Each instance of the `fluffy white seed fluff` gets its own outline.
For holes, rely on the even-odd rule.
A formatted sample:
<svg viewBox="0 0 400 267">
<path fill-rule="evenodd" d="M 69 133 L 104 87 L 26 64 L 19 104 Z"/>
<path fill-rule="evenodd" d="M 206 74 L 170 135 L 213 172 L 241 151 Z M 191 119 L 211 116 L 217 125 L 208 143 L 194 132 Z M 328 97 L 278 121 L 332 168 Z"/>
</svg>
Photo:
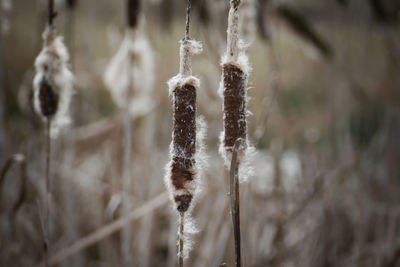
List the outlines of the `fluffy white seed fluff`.
<svg viewBox="0 0 400 267">
<path fill-rule="evenodd" d="M 184 219 L 184 231 L 183 236 L 184 240 L 183 255 L 184 259 L 188 258 L 190 252 L 193 244 L 193 235 L 199 233 L 192 215 L 192 210 L 202 193 L 202 178 L 204 174 L 204 170 L 207 168 L 208 164 L 207 156 L 205 151 L 206 149 L 205 141 L 207 134 L 207 124 L 203 116 L 198 116 L 196 122 L 196 150 L 195 159 L 196 163 L 195 168 L 195 175 L 193 181 L 191 181 L 187 188 L 193 196 L 189 209 L 185 212 Z M 170 194 L 171 203 L 174 205 L 174 210 L 176 210 L 176 205 L 174 200 L 175 196 L 179 196 L 181 192 L 175 189 L 171 181 L 171 162 L 166 165 L 165 171 L 164 182 Z M 170 148 L 170 154 L 172 158 L 174 151 L 173 146 L 171 141 Z M 179 230 L 178 235 L 179 237 Z"/>
<path fill-rule="evenodd" d="M 149 42 L 143 34 L 132 29 L 128 29 L 118 51 L 112 59 L 105 72 L 104 77 L 104 82 L 109 89 L 115 102 L 120 108 L 127 109 L 132 116 L 146 113 L 153 108 L 155 104 L 151 94 L 154 82 L 154 55 Z"/>
<path fill-rule="evenodd" d="M 73 93 L 74 76 L 73 75 L 69 68 L 69 54 L 61 36 L 56 36 L 54 29 L 47 28 L 43 34 L 44 42 L 44 46 L 35 61 L 36 74 L 33 81 L 34 97 L 34 106 L 37 113 L 41 116 L 44 121 L 46 120 L 41 110 L 39 96 L 40 83 L 45 78 L 52 81 L 53 88 L 58 95 L 58 105 L 57 110 L 51 120 L 51 137 L 55 138 L 59 135 L 59 130 L 70 123 L 69 108 L 71 97 Z"/>
<path fill-rule="evenodd" d="M 192 56 L 198 54 L 202 53 L 202 46 L 201 42 L 195 40 L 189 39 L 185 40 L 181 40 L 180 43 L 180 73 L 183 77 L 187 77 L 192 75 Z"/>
</svg>

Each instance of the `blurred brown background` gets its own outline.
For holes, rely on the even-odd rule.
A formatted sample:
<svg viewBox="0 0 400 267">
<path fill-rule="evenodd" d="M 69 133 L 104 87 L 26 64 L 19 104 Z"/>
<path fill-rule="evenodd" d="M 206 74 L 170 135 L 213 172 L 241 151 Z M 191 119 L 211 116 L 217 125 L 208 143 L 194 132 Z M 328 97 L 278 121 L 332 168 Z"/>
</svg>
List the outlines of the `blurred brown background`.
<svg viewBox="0 0 400 267">
<path fill-rule="evenodd" d="M 400 34 L 400 3 L 396 0 L 246 0 L 243 6 L 245 40 L 251 42 L 248 53 L 253 70 L 250 77 L 249 138 L 259 151 L 254 166 L 256 175 L 241 187 L 242 236 L 246 266 L 361 266 L 400 267 Z M 56 30 L 64 37 L 72 59 L 71 66 L 76 78 L 75 94 L 71 106 L 72 125 L 53 143 L 52 166 L 53 199 L 50 254 L 56 266 L 122 266 L 119 228 L 108 235 L 97 234 L 89 244 L 76 248 L 76 241 L 110 224 L 121 216 L 123 133 L 122 115 L 103 82 L 104 70 L 122 40 L 126 22 L 125 1 L 78 1 L 72 10 L 61 0 L 57 4 Z M 1 176 L 0 185 L 0 266 L 36 266 L 42 259 L 42 236 L 39 212 L 44 194 L 44 127 L 32 108 L 30 97 L 34 72 L 34 61 L 42 46 L 42 34 L 46 17 L 46 0 L 1 0 L 0 75 L 0 164 L 2 168 L 14 153 L 24 154 L 27 169 L 21 172 L 18 163 Z M 166 190 L 163 182 L 164 168 L 169 158 L 172 117 L 166 82 L 179 71 L 179 40 L 184 37 L 185 0 L 145 0 L 142 4 L 139 28 L 150 41 L 155 57 L 154 84 L 152 95 L 156 104 L 155 108 L 133 119 L 131 208 L 144 211 L 132 220 L 131 255 L 133 266 L 175 266 L 177 217 L 165 196 L 154 205 L 145 204 Z M 229 2 L 224 0 L 193 0 L 191 36 L 203 43 L 204 53 L 194 58 L 194 74 L 201 79 L 201 89 L 198 93 L 198 113 L 204 116 L 208 124 L 207 151 L 209 166 L 204 173 L 203 190 L 193 214 L 199 233 L 193 236 L 194 245 L 186 266 L 233 266 L 233 235 L 229 211 L 228 184 L 222 160 L 217 152 L 219 134 L 222 129 L 222 102 L 217 93 L 221 72 L 219 62 L 225 48 L 226 26 Z"/>
</svg>

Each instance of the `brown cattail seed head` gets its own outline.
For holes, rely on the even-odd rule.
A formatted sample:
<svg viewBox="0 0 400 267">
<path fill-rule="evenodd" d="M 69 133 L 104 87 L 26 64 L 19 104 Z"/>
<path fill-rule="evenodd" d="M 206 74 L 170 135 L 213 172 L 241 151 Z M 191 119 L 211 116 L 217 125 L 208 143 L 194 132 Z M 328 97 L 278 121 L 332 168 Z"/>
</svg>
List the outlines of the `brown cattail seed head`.
<svg viewBox="0 0 400 267">
<path fill-rule="evenodd" d="M 52 85 L 46 78 L 43 78 L 40 83 L 39 92 L 40 112 L 41 110 L 42 115 L 47 118 L 51 117 L 57 112 L 58 104 L 58 99 L 59 97 Z"/>
<path fill-rule="evenodd" d="M 73 92 L 73 86 L 74 78 L 72 73 L 69 69 L 69 55 L 67 49 L 64 44 L 62 37 L 56 36 L 54 28 L 51 26 L 46 28 L 44 35 L 44 45 L 41 51 L 35 61 L 36 72 L 33 83 L 33 101 L 36 112 L 41 116 L 44 121 L 49 121 L 51 118 L 51 137 L 55 139 L 60 129 L 70 123 L 70 119 L 68 115 L 70 99 Z"/>
<path fill-rule="evenodd" d="M 246 82 L 247 78 L 245 73 L 237 65 L 230 63 L 223 64 L 223 81 L 225 90 L 223 91 L 224 103 L 224 126 L 225 134 L 223 142 L 227 152 L 231 152 L 235 142 L 238 138 L 245 140 L 247 139 L 246 110 L 247 103 L 246 102 Z"/>
<path fill-rule="evenodd" d="M 176 190 L 183 190 L 183 193 L 178 196 L 175 196 L 175 201 L 179 212 L 186 212 L 193 197 L 189 191 L 185 191 L 186 183 L 193 181 L 195 173 L 194 169 L 196 148 L 196 123 L 195 119 L 196 115 L 196 87 L 187 83 L 181 86 L 179 85 L 173 90 L 174 98 L 174 109 L 173 132 L 173 148 L 174 154 L 172 158 L 171 171 L 171 178 L 172 184 Z"/>
<path fill-rule="evenodd" d="M 180 73 L 168 81 L 169 88 L 169 92 L 172 97 L 173 103 L 173 129 L 171 147 L 170 145 L 171 160 L 167 167 L 167 173 L 165 181 L 177 209 L 180 213 L 188 211 L 192 205 L 194 198 L 198 189 L 199 178 L 203 161 L 201 157 L 202 145 L 202 138 L 197 137 L 197 129 L 202 133 L 203 126 L 196 127 L 196 93 L 200 85 L 199 80 L 192 75 L 191 59 L 192 55 L 200 53 L 202 49 L 201 44 L 191 39 L 185 39 L 181 41 L 180 54 Z"/>
<path fill-rule="evenodd" d="M 241 182 L 245 181 L 254 174 L 251 164 L 254 157 L 255 149 L 249 145 L 247 134 L 247 89 L 248 77 L 251 69 L 240 38 L 239 15 L 239 8 L 242 2 L 238 0 L 231 0 L 231 5 L 228 18 L 227 41 L 227 47 L 226 52 L 222 59 L 222 75 L 219 93 L 223 97 L 224 129 L 220 136 L 220 146 L 219 151 L 224 160 L 225 165 L 229 168 L 231 162 L 233 149 L 236 140 L 241 139 L 239 150 L 238 161 L 240 163 L 239 174 L 239 179 Z"/>
</svg>

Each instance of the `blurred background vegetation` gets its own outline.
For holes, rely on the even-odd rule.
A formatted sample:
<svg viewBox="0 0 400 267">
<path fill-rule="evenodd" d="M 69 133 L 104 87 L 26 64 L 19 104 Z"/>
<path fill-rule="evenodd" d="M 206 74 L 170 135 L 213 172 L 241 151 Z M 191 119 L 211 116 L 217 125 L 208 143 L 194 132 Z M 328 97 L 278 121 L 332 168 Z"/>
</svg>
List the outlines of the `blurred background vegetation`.
<svg viewBox="0 0 400 267">
<path fill-rule="evenodd" d="M 256 175 L 241 188 L 243 251 L 247 266 L 400 266 L 400 33 L 400 2 L 396 0 L 245 0 L 243 7 L 244 38 L 249 42 L 248 53 L 253 70 L 250 77 L 249 138 L 259 151 L 254 166 Z M 71 251 L 77 241 L 117 220 L 121 213 L 123 134 L 122 113 L 115 104 L 103 81 L 104 70 L 121 42 L 126 24 L 125 0 L 77 1 L 73 9 L 61 0 L 57 4 L 57 30 L 63 36 L 71 55 L 71 66 L 76 78 L 75 94 L 71 106 L 73 124 L 52 144 L 53 215 L 50 256 L 56 266 L 122 266 L 119 228 L 106 236 L 96 235 L 95 241 Z M 0 266 L 36 266 L 42 259 L 42 235 L 39 216 L 40 200 L 44 198 L 44 127 L 32 107 L 31 98 L 34 61 L 42 46 L 42 34 L 46 18 L 46 0 L 0 0 L 0 164 L 2 168 L 15 153 L 23 154 L 27 169 L 11 168 L 0 179 Z M 150 89 L 156 107 L 133 118 L 132 203 L 134 210 L 145 207 L 145 212 L 132 221 L 132 261 L 135 266 L 174 266 L 176 255 L 176 217 L 165 196 L 157 206 L 144 205 L 165 190 L 163 176 L 171 139 L 172 110 L 166 82 L 179 71 L 179 40 L 183 38 L 186 0 L 145 0 L 142 5 L 139 29 L 149 38 L 155 57 L 154 87 Z M 203 192 L 193 214 L 198 230 L 187 266 L 233 266 L 233 236 L 228 208 L 228 182 L 217 150 L 219 133 L 222 129 L 222 102 L 217 93 L 221 74 L 220 60 L 225 48 L 228 0 L 193 0 L 191 36 L 203 43 L 204 53 L 194 58 L 194 73 L 202 81 L 198 95 L 198 112 L 206 118 L 208 125 L 207 152 L 210 164 L 204 177 Z"/>
</svg>

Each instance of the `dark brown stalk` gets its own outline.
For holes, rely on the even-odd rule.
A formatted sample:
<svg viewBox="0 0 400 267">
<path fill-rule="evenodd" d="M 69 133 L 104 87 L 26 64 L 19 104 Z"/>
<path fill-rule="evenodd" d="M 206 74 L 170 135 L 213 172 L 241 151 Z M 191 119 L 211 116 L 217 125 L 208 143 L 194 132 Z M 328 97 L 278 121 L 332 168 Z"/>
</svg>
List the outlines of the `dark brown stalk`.
<svg viewBox="0 0 400 267">
<path fill-rule="evenodd" d="M 246 76 L 242 70 L 237 65 L 230 63 L 223 64 L 223 75 L 224 89 L 223 93 L 224 99 L 224 128 L 225 132 L 224 145 L 228 153 L 231 152 L 236 140 L 240 138 L 246 141 L 247 137 L 246 112 L 246 90 L 245 86 L 246 82 Z"/>
<path fill-rule="evenodd" d="M 231 213 L 233 226 L 235 245 L 235 267 L 241 267 L 241 241 L 240 218 L 240 204 L 239 179 L 238 175 L 239 167 L 238 157 L 237 154 L 240 146 L 243 140 L 239 138 L 235 142 L 233 149 L 231 165 L 230 172 L 230 191 Z"/>
<path fill-rule="evenodd" d="M 140 10 L 140 0 L 127 0 L 127 13 L 128 25 L 130 28 L 134 28 L 136 27 L 138 23 L 138 19 Z"/>
<path fill-rule="evenodd" d="M 189 38 L 190 19 L 191 4 L 191 0 L 188 0 L 187 3 L 186 15 L 186 19 L 185 36 L 185 40 L 188 40 Z"/>
<path fill-rule="evenodd" d="M 67 0 L 66 4 L 67 2 L 67 7 L 72 10 L 73 9 L 74 9 L 77 3 L 77 0 Z"/>
<path fill-rule="evenodd" d="M 49 27 L 53 27 L 54 25 L 54 19 L 57 15 L 57 14 L 54 9 L 54 0 L 49 0 L 48 3 L 48 25 Z"/>
<path fill-rule="evenodd" d="M 179 250 L 178 263 L 178 267 L 183 267 L 183 255 L 184 237 L 184 212 L 180 212 L 180 217 L 179 234 Z"/>
</svg>

